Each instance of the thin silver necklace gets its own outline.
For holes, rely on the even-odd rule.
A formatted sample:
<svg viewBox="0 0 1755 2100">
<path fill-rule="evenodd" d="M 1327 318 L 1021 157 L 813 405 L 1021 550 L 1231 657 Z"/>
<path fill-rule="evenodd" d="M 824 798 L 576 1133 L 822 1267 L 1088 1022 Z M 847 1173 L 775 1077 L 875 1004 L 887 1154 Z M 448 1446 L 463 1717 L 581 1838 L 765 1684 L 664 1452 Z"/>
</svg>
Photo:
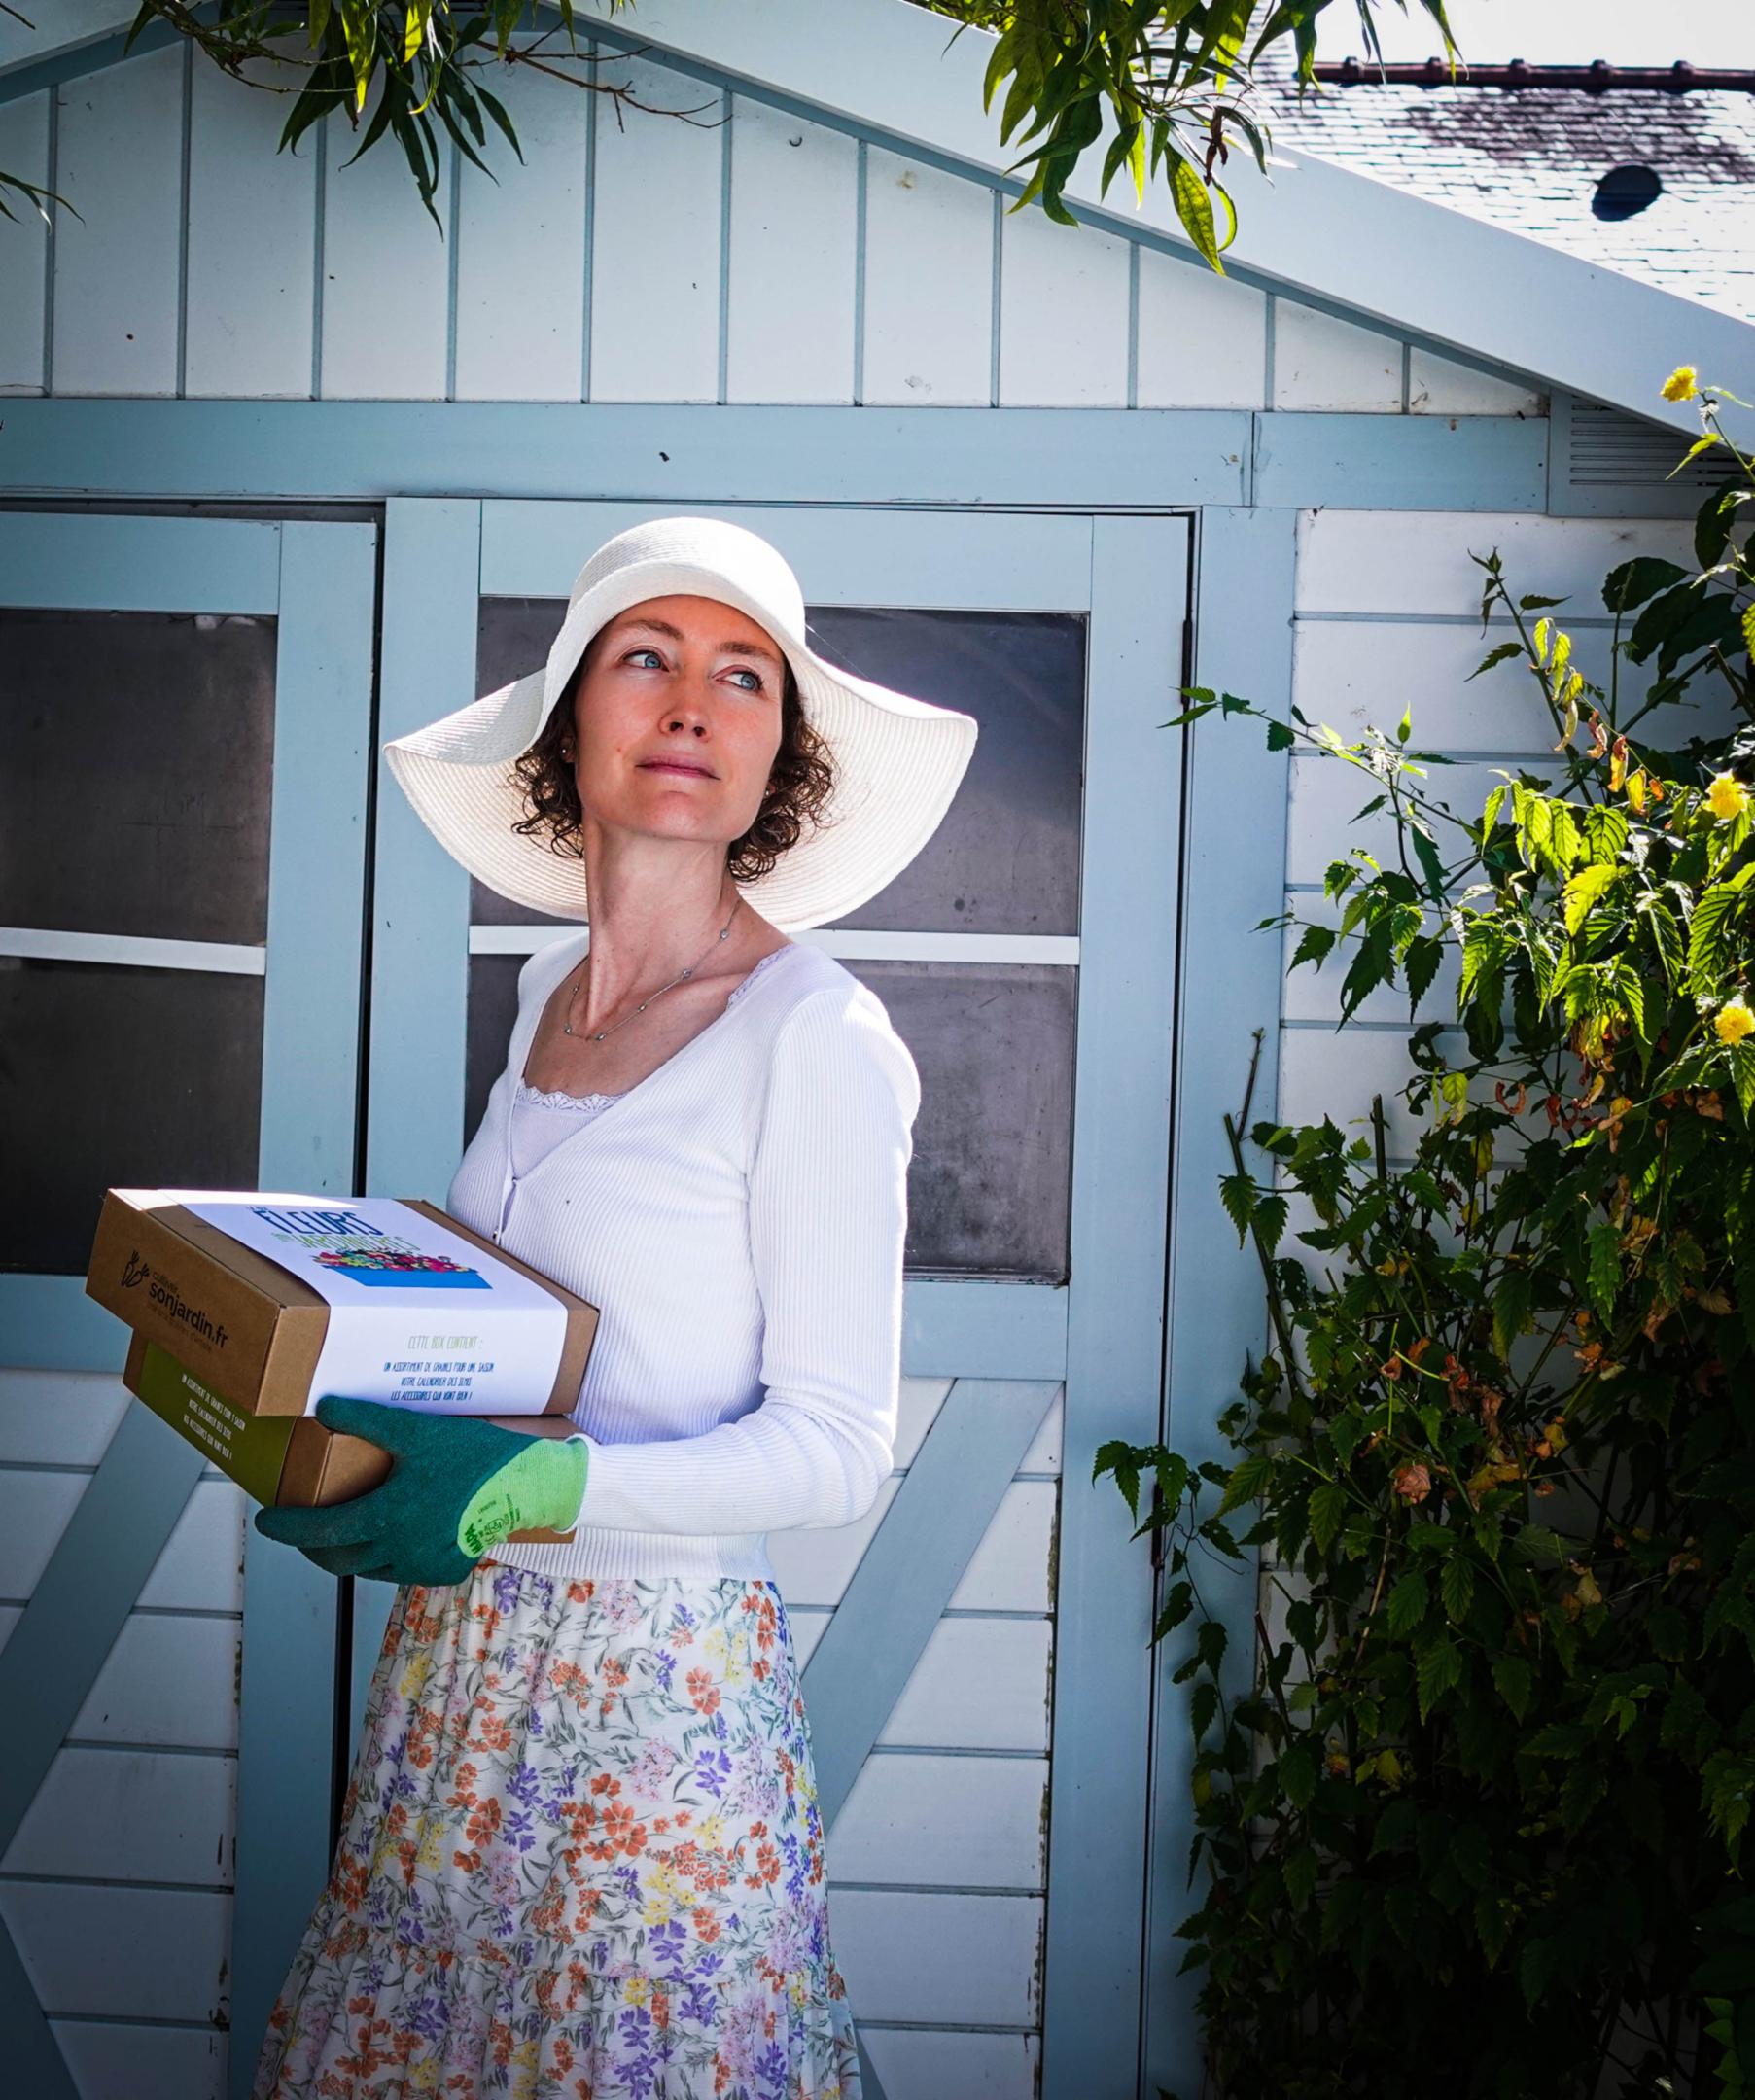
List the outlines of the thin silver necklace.
<svg viewBox="0 0 1755 2100">
<path fill-rule="evenodd" d="M 607 1035 L 644 1012 L 651 1000 L 684 980 L 692 977 L 713 950 L 711 946 L 696 964 L 684 969 L 679 976 L 649 995 L 628 1016 L 609 1029 L 598 1032 L 587 1039 L 601 1043 Z M 588 960 L 588 953 L 577 973 L 569 998 L 564 1033 L 570 1037 L 577 1035 L 572 1024 L 573 1009 Z M 716 945 L 726 940 L 743 900 L 740 895 L 724 927 L 718 935 Z"/>
</svg>

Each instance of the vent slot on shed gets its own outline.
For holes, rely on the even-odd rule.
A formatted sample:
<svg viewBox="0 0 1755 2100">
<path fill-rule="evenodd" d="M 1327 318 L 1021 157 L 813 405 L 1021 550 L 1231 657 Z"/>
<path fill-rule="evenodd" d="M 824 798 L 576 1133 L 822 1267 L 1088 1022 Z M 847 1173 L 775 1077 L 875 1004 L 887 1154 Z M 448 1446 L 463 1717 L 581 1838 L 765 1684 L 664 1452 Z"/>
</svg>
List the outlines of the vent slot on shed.
<svg viewBox="0 0 1755 2100">
<path fill-rule="evenodd" d="M 1707 452 L 1673 473 L 1692 441 L 1686 433 L 1586 400 L 1557 396 L 1552 433 L 1554 484 L 1550 503 L 1555 514 L 1692 516 L 1707 492 L 1721 483 L 1735 467 L 1728 453 Z"/>
</svg>

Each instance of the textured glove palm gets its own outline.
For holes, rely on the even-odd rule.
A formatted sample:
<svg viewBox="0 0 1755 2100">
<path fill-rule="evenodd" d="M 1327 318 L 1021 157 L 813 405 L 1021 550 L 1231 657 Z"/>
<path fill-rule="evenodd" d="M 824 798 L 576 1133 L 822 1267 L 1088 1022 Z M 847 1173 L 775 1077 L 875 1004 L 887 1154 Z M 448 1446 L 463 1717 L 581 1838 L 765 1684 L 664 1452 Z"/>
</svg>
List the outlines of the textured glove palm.
<svg viewBox="0 0 1755 2100">
<path fill-rule="evenodd" d="M 261 1535 L 295 1546 L 327 1572 L 434 1587 L 465 1581 L 482 1556 L 514 1530 L 544 1527 L 565 1530 L 576 1522 L 582 1502 L 588 1464 L 587 1446 L 581 1438 L 554 1440 L 514 1432 L 476 1418 L 432 1415 L 360 1399 L 327 1396 L 314 1412 L 323 1428 L 367 1439 L 392 1453 L 392 1471 L 383 1485 L 353 1500 L 320 1509 L 262 1508 L 254 1521 Z"/>
</svg>

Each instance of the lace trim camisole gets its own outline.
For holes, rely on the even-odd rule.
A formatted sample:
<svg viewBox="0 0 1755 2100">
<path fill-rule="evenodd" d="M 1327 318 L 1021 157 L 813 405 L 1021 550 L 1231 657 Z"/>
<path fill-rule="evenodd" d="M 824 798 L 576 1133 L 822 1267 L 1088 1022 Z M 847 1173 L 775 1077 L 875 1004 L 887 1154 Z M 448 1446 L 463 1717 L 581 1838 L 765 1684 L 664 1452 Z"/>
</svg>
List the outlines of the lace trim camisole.
<svg viewBox="0 0 1755 2100">
<path fill-rule="evenodd" d="M 511 1114 L 512 1172 L 514 1180 L 521 1179 L 552 1148 L 621 1097 L 620 1093 L 593 1093 L 580 1096 L 559 1091 L 543 1091 L 520 1079 L 513 1092 Z M 736 1003 L 750 989 L 764 968 L 787 951 L 783 946 L 762 957 L 730 993 L 726 1007 Z"/>
</svg>

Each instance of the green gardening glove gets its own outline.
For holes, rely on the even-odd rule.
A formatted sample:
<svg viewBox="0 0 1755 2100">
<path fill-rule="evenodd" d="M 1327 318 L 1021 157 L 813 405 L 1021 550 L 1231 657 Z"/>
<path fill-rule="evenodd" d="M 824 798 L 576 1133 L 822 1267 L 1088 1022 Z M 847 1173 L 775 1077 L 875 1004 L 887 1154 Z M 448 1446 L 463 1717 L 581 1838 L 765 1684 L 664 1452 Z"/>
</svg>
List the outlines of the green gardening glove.
<svg viewBox="0 0 1755 2100">
<path fill-rule="evenodd" d="M 314 1412 L 323 1428 L 370 1440 L 393 1454 L 392 1472 L 381 1486 L 348 1502 L 316 1509 L 262 1508 L 255 1526 L 263 1537 L 295 1546 L 327 1572 L 409 1584 L 447 1586 L 465 1581 L 480 1558 L 514 1530 L 544 1527 L 565 1530 L 575 1523 L 583 1500 L 589 1451 L 582 1437 L 555 1440 L 510 1431 L 479 1418 L 429 1414 L 361 1399 L 325 1396 Z"/>
</svg>

